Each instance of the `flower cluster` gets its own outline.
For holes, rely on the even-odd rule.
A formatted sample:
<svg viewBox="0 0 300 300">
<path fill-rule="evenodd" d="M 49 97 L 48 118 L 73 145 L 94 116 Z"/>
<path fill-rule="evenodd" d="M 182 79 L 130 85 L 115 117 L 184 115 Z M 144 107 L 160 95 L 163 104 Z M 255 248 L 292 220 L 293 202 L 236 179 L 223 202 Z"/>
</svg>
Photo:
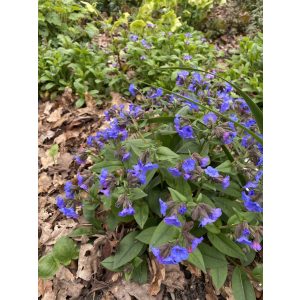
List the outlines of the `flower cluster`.
<svg viewBox="0 0 300 300">
<path fill-rule="evenodd" d="M 60 212 L 61 212 L 68 218 L 78 218 L 78 214 L 76 212 L 73 207 L 66 207 L 66 205 L 62 197 L 61 196 L 57 196 L 56 200 L 56 204 L 58 207 Z"/>
<path fill-rule="evenodd" d="M 236 231 L 235 234 L 237 238 L 236 239 L 237 242 L 248 246 L 252 249 L 256 251 L 260 251 L 262 248 L 260 244 L 260 230 L 258 230 L 253 233 L 250 230 L 248 224 L 244 222 L 236 227 Z M 249 239 L 254 238 L 251 240 Z"/>
<path fill-rule="evenodd" d="M 178 134 L 179 134 L 181 138 L 186 139 L 192 139 L 195 137 L 194 134 L 192 126 L 188 125 L 182 125 L 182 118 L 181 116 L 177 114 L 174 119 L 174 126 Z"/>
</svg>

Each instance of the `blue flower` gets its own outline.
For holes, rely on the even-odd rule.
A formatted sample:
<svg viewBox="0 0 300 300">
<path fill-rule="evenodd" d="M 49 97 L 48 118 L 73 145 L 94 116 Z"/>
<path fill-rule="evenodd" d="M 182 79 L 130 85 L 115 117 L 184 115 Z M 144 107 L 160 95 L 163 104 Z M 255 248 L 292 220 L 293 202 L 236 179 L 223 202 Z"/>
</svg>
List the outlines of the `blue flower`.
<svg viewBox="0 0 300 300">
<path fill-rule="evenodd" d="M 164 222 L 169 225 L 171 226 L 175 226 L 178 227 L 182 226 L 181 222 L 178 219 L 176 215 L 175 215 L 168 217 L 164 218 Z"/>
<path fill-rule="evenodd" d="M 244 205 L 248 211 L 253 212 L 257 212 L 259 213 L 263 211 L 262 207 L 259 205 L 260 204 L 251 200 L 248 201 L 244 201 Z"/>
<path fill-rule="evenodd" d="M 242 233 L 236 240 L 237 242 L 251 246 L 250 245 L 253 243 L 249 240 L 249 236 L 250 232 L 248 229 L 244 229 Z"/>
<path fill-rule="evenodd" d="M 163 95 L 163 91 L 162 88 L 158 88 L 154 93 L 149 96 L 149 98 L 155 98 L 159 97 Z"/>
<path fill-rule="evenodd" d="M 225 176 L 227 177 L 223 178 L 222 182 L 222 186 L 224 190 L 228 188 L 230 185 L 230 177 L 229 176 Z"/>
<path fill-rule="evenodd" d="M 211 209 L 210 213 L 206 214 L 208 215 L 201 218 L 199 226 L 201 225 L 203 227 L 207 225 L 208 224 L 214 223 L 222 214 L 222 212 L 220 208 L 215 208 Z"/>
<path fill-rule="evenodd" d="M 205 169 L 205 173 L 209 176 L 213 178 L 215 178 L 219 177 L 219 175 L 218 170 L 210 166 L 209 166 Z"/>
<path fill-rule="evenodd" d="M 168 205 L 163 201 L 161 200 L 163 199 L 159 198 L 160 208 L 160 212 L 162 216 L 165 216 L 166 214 L 167 208 L 168 210 Z"/>
<path fill-rule="evenodd" d="M 133 105 L 135 104 L 130 104 L 129 107 L 129 115 L 135 118 L 137 118 L 143 110 L 141 107 L 142 106 Z"/>
<path fill-rule="evenodd" d="M 67 199 L 73 199 L 75 198 L 74 191 L 74 186 L 73 186 L 71 181 L 67 181 L 65 184 L 64 189 L 66 196 Z"/>
<path fill-rule="evenodd" d="M 263 155 L 261 155 L 258 162 L 257 162 L 256 166 L 261 166 L 263 163 Z"/>
<path fill-rule="evenodd" d="M 141 42 L 144 47 L 144 48 L 149 49 L 151 49 L 152 46 L 144 39 L 142 39 Z"/>
<path fill-rule="evenodd" d="M 263 174 L 263 171 L 261 170 L 259 171 L 258 171 L 255 177 L 255 181 L 257 184 L 260 180 Z"/>
<path fill-rule="evenodd" d="M 192 58 L 192 56 L 190 55 L 184 55 L 183 58 L 185 61 L 193 59 Z"/>
<path fill-rule="evenodd" d="M 99 178 L 99 183 L 100 181 L 101 188 L 100 192 L 102 192 L 105 196 L 109 197 L 110 195 L 110 187 L 113 177 L 108 171 L 107 169 L 103 168 L 101 171 Z"/>
<path fill-rule="evenodd" d="M 134 215 L 135 211 L 133 207 L 131 206 L 125 208 L 117 214 L 121 217 L 129 216 L 130 215 Z"/>
<path fill-rule="evenodd" d="M 88 187 L 85 183 L 84 185 L 84 180 L 83 176 L 78 173 L 77 176 L 78 185 L 79 187 L 87 192 L 88 192 Z"/>
<path fill-rule="evenodd" d="M 189 252 L 193 252 L 197 247 L 204 239 L 203 237 L 199 237 L 201 238 L 196 238 L 192 240 L 191 249 L 189 249 Z"/>
<path fill-rule="evenodd" d="M 232 143 L 234 138 L 235 138 L 237 134 L 236 132 L 235 132 L 228 131 L 224 132 L 222 137 L 223 139 L 223 143 L 226 144 L 230 144 Z"/>
<path fill-rule="evenodd" d="M 186 248 L 176 245 L 171 249 L 171 253 L 170 253 L 172 258 L 173 258 L 176 263 L 179 263 L 184 260 L 188 259 L 189 255 L 189 254 Z"/>
<path fill-rule="evenodd" d="M 134 42 L 138 40 L 138 36 L 133 34 L 131 34 L 130 37 L 131 40 L 134 41 Z"/>
<path fill-rule="evenodd" d="M 56 199 L 56 203 L 58 207 L 60 212 L 61 212 L 68 218 L 78 218 L 78 214 L 75 212 L 74 208 L 67 208 L 65 205 L 64 201 L 62 197 L 58 196 Z"/>
<path fill-rule="evenodd" d="M 178 213 L 182 215 L 186 213 L 185 212 L 187 211 L 187 208 L 185 204 L 183 204 L 179 207 L 178 212 Z"/>
<path fill-rule="evenodd" d="M 209 113 L 203 116 L 203 121 L 205 125 L 208 125 L 209 123 L 213 123 L 212 124 L 216 122 L 217 120 L 217 116 L 214 114 L 216 113 L 210 112 Z"/>
<path fill-rule="evenodd" d="M 74 155 L 74 159 L 75 161 L 78 165 L 85 164 L 85 159 L 84 161 L 80 155 L 76 155 L 75 157 Z"/>
<path fill-rule="evenodd" d="M 159 168 L 157 164 L 147 163 L 144 165 L 139 159 L 138 164 L 134 165 L 133 168 L 128 170 L 128 174 L 133 177 L 137 179 L 140 184 L 145 184 L 146 182 L 146 173 L 151 170 Z"/>
<path fill-rule="evenodd" d="M 129 152 L 127 152 L 123 154 L 122 159 L 123 162 L 129 160 L 131 156 L 131 153 Z"/>
<path fill-rule="evenodd" d="M 181 138 L 186 139 L 193 139 L 194 137 L 194 133 L 192 127 L 190 125 L 186 125 L 181 128 L 181 129 L 177 131 Z"/>
<path fill-rule="evenodd" d="M 134 84 L 130 84 L 129 89 L 129 91 L 132 96 L 136 96 L 136 88 Z"/>
<path fill-rule="evenodd" d="M 185 37 L 188 38 L 192 37 L 192 34 L 188 32 L 189 33 L 185 33 Z"/>
<path fill-rule="evenodd" d="M 196 165 L 195 161 L 191 158 L 187 158 L 189 159 L 184 160 L 183 164 L 182 162 L 182 167 L 185 172 L 188 173 L 194 170 Z"/>
<path fill-rule="evenodd" d="M 176 80 L 176 85 L 180 86 L 184 85 L 184 82 L 189 74 L 189 72 L 184 70 L 179 72 L 178 72 Z"/>
<path fill-rule="evenodd" d="M 61 196 L 57 196 L 56 199 L 56 205 L 61 209 L 65 207 L 65 204 L 63 198 Z"/>
<path fill-rule="evenodd" d="M 248 181 L 244 187 L 246 189 L 255 189 L 257 187 L 257 183 L 255 182 L 249 181 L 249 183 Z"/>
<path fill-rule="evenodd" d="M 203 168 L 209 165 L 210 160 L 209 157 L 203 157 L 205 158 L 201 158 L 200 162 L 200 166 Z"/>
<path fill-rule="evenodd" d="M 181 176 L 181 172 L 176 168 L 174 167 L 170 167 L 169 169 L 168 167 L 168 171 L 175 177 L 177 177 Z"/>
</svg>

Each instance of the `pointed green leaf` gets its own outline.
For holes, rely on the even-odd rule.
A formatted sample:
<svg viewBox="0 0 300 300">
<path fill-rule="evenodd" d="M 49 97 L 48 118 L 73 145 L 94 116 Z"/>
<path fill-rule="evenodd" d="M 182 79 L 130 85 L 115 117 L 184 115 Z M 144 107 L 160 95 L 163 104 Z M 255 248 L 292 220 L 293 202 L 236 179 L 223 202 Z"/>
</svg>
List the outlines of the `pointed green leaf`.
<svg viewBox="0 0 300 300">
<path fill-rule="evenodd" d="M 226 266 L 222 266 L 218 268 L 212 268 L 210 271 L 210 273 L 212 277 L 213 282 L 216 288 L 219 289 L 222 287 L 227 277 L 228 270 L 227 265 Z"/>
<path fill-rule="evenodd" d="M 134 206 L 135 212 L 134 217 L 136 221 L 141 228 L 143 228 L 143 227 L 146 222 L 148 218 L 149 213 L 149 209 L 148 204 L 142 201 L 138 202 L 137 201 L 135 205 Z"/>
<path fill-rule="evenodd" d="M 177 238 L 180 232 L 180 229 L 177 227 L 167 225 L 164 221 L 161 221 L 161 222 L 157 227 L 153 234 L 152 238 L 151 239 L 150 245 L 156 247 L 160 246 Z"/>
<path fill-rule="evenodd" d="M 204 243 L 201 243 L 199 247 L 200 250 L 203 256 L 204 261 L 206 268 L 218 268 L 222 267 L 227 266 L 228 263 L 224 255 L 214 248 Z"/>
<path fill-rule="evenodd" d="M 193 252 L 189 254 L 188 261 L 199 269 L 206 273 L 206 270 L 205 265 L 201 251 L 197 248 L 193 251 Z"/>
<path fill-rule="evenodd" d="M 145 229 L 139 233 L 136 237 L 136 239 L 146 244 L 150 244 L 151 240 L 152 237 L 154 232 L 157 227 L 158 226 L 154 226 L 150 227 L 146 229 Z"/>
<path fill-rule="evenodd" d="M 140 252 L 142 249 L 144 245 L 139 241 L 134 238 L 140 233 L 136 231 L 128 234 L 121 241 L 115 256 L 114 255 L 114 259 L 113 268 L 116 269 L 126 264 L 136 257 Z"/>
<path fill-rule="evenodd" d="M 244 253 L 238 245 L 228 238 L 225 235 L 221 234 L 216 235 L 209 232 L 207 235 L 209 240 L 216 249 L 225 254 L 229 256 L 241 259 L 244 259 L 245 257 Z"/>
<path fill-rule="evenodd" d="M 236 267 L 233 272 L 232 277 L 232 284 L 233 294 L 235 298 L 235 299 L 242 300 L 254 300 L 256 299 L 255 295 L 254 290 L 251 283 L 248 278 L 246 273 L 238 267 Z"/>
</svg>

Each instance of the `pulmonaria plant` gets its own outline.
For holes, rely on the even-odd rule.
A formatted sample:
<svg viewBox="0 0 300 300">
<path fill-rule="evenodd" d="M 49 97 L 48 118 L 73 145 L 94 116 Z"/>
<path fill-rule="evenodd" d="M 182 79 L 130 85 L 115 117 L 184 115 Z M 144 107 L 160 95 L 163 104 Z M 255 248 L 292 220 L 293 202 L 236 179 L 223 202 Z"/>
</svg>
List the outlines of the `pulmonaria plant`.
<svg viewBox="0 0 300 300">
<path fill-rule="evenodd" d="M 166 264 L 191 263 L 202 270 L 219 268 L 211 265 L 208 257 L 210 246 L 223 263 L 230 257 L 238 264 L 252 263 L 256 253 L 262 249 L 262 143 L 256 140 L 261 136 L 256 123 L 245 100 L 238 97 L 231 86 L 216 80 L 214 74 L 207 76 L 196 72 L 178 71 L 173 96 L 160 89 L 140 88 L 132 82 L 129 87 L 132 102 L 112 107 L 104 112 L 103 120 L 109 123 L 87 139 L 87 149 L 74 157 L 81 170 L 73 180 L 65 184 L 65 201 L 60 195 L 57 199 L 57 207 L 67 217 L 76 219 L 82 212 L 84 219 L 98 229 L 104 224 L 107 230 L 116 230 L 121 223 L 124 237 L 115 254 L 102 261 L 102 265 L 113 271 L 132 270 L 130 277 L 141 271 L 135 256 L 140 256 L 146 264 L 144 252 L 152 253 L 159 263 Z M 92 166 L 86 169 L 87 161 L 92 162 Z M 132 41 L 138 43 L 137 37 L 131 36 Z M 145 41 L 140 41 L 147 48 L 149 44 Z M 147 272 L 147 268 L 143 268 L 143 272 Z"/>
</svg>

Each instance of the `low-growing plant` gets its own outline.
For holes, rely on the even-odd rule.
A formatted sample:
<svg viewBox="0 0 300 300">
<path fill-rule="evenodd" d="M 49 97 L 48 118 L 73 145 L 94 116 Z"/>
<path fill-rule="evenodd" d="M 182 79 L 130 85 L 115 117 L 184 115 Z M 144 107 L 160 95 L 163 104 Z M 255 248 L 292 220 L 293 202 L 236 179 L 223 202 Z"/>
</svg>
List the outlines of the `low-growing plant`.
<svg viewBox="0 0 300 300">
<path fill-rule="evenodd" d="M 229 80 L 238 84 L 242 87 L 244 91 L 254 96 L 254 101 L 258 103 L 263 102 L 263 53 L 262 55 L 263 47 L 263 38 L 262 33 L 258 32 L 255 38 L 244 37 L 240 42 L 240 46 L 233 54 L 231 58 L 227 60 L 226 73 L 225 77 Z"/>
<path fill-rule="evenodd" d="M 220 80 L 212 74 L 204 74 L 182 70 L 177 73 L 175 91 L 170 94 L 167 89 L 148 87 L 140 90 L 137 84 L 131 84 L 129 88 L 133 103 L 113 106 L 103 114 L 110 125 L 87 138 L 88 149 L 74 157 L 82 171 L 72 180 L 65 183 L 65 197 L 57 196 L 57 207 L 67 218 L 77 218 L 82 213 L 86 220 L 99 230 L 104 223 L 110 231 L 122 226 L 125 234 L 113 256 L 102 257 L 102 266 L 112 271 L 125 273 L 126 278 L 142 283 L 148 280 L 147 256 L 155 257 L 159 264 L 192 264 L 203 272 L 209 272 L 216 288 L 222 288 L 228 274 L 228 265 L 232 263 L 235 267 L 232 276 L 232 287 L 236 299 L 256 299 L 250 280 L 260 282 L 262 269 L 255 258 L 257 252 L 261 251 L 262 233 L 262 137 L 255 119 L 250 110 L 258 109 L 252 101 L 250 107 L 233 89 L 231 85 Z M 91 168 L 85 168 L 88 160 L 92 161 Z"/>
</svg>

